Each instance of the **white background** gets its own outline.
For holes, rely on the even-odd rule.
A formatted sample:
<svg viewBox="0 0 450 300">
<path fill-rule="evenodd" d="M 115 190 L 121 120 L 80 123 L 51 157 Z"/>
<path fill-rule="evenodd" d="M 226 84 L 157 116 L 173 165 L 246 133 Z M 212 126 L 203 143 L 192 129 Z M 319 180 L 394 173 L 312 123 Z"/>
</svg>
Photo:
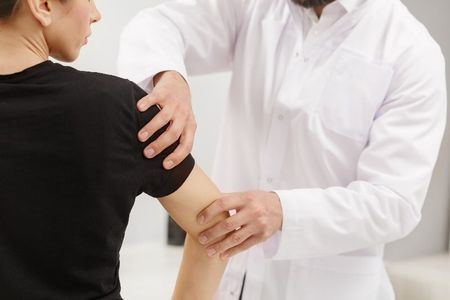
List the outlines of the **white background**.
<svg viewBox="0 0 450 300">
<path fill-rule="evenodd" d="M 450 211 L 449 198 L 449 156 L 450 148 L 448 133 L 446 136 L 427 200 L 423 212 L 423 221 L 411 235 L 401 241 L 396 242 L 388 246 L 386 253 L 387 257 L 393 259 L 405 258 L 445 251 L 449 244 Z M 104 16 L 100 23 L 93 26 L 94 33 L 91 37 L 88 45 L 82 52 L 80 59 L 72 65 L 80 69 L 96 71 L 105 73 L 116 74 L 116 62 L 120 32 L 125 25 L 140 9 L 158 4 L 163 1 L 151 0 L 113 1 L 97 0 L 97 5 Z M 198 124 L 198 130 L 193 153 L 198 163 L 208 174 L 211 170 L 222 113 L 226 99 L 230 74 L 215 74 L 208 76 L 189 78 L 193 97 L 193 104 Z M 165 243 L 166 237 L 166 217 L 165 213 L 156 200 L 146 196 L 140 196 L 132 212 L 123 247 L 136 246 L 147 243 Z M 450 19 L 447 15 L 450 11 L 450 2 L 446 0 L 434 0 L 430 1 L 416 0 L 405 0 L 404 2 L 419 19 L 424 23 L 441 46 L 448 62 L 450 58 L 450 36 L 448 30 L 450 26 Z"/>
</svg>

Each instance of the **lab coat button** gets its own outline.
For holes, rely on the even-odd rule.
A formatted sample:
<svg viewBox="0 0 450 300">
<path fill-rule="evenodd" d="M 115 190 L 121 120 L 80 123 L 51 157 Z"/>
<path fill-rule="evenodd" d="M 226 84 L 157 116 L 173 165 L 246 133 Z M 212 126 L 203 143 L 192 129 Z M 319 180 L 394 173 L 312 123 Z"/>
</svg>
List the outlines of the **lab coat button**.
<svg viewBox="0 0 450 300">
<path fill-rule="evenodd" d="M 273 182 L 273 178 L 269 177 L 270 178 L 267 178 L 266 182 L 267 180 L 267 183 L 271 184 Z"/>
<path fill-rule="evenodd" d="M 281 113 L 278 117 L 278 120 L 283 121 L 284 119 L 284 117 Z"/>
</svg>

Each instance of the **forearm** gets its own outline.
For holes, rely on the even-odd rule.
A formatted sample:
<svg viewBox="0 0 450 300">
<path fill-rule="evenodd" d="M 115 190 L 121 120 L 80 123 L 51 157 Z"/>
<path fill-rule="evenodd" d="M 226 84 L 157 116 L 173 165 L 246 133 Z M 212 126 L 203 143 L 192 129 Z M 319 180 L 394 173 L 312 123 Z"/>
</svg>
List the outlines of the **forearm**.
<svg viewBox="0 0 450 300">
<path fill-rule="evenodd" d="M 387 243 L 403 237 L 410 232 L 420 220 L 420 212 L 419 199 L 402 197 L 388 188 L 359 181 L 351 184 L 347 187 L 333 187 L 326 189 L 306 189 L 278 191 L 283 208 L 283 224 L 278 246 L 270 241 L 266 242 L 264 248 L 266 257 L 278 260 L 287 259 L 300 259 L 312 257 L 336 255 Z"/>
<path fill-rule="evenodd" d="M 226 263 L 217 258 L 212 258 L 208 257 L 205 249 L 198 241 L 198 234 L 206 229 L 204 225 L 197 224 L 197 216 L 199 212 L 215 200 L 221 196 L 220 192 L 199 167 L 196 166 L 184 184 L 173 194 L 160 199 L 162 204 L 178 224 L 188 233 L 185 245 L 183 259 L 178 278 L 176 288 L 174 294 L 174 299 L 203 299 L 207 300 L 212 299 L 217 288 L 224 270 Z M 227 217 L 228 213 L 223 213 L 213 220 L 214 225 Z"/>
<path fill-rule="evenodd" d="M 208 300 L 212 299 L 219 285 L 221 277 L 224 271 L 226 264 L 226 262 L 218 258 L 217 256 L 212 258 L 207 256 L 203 246 L 197 242 L 197 239 L 188 234 L 186 238 L 182 263 L 180 271 L 178 275 L 175 291 L 173 296 L 173 300 L 188 300 L 192 299 L 201 300 Z"/>
</svg>

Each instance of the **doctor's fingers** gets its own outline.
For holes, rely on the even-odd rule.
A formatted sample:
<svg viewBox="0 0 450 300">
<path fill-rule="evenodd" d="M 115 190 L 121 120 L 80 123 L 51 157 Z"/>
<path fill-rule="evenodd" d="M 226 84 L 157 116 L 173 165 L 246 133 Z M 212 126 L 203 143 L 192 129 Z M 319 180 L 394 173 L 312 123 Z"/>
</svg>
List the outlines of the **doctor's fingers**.
<svg viewBox="0 0 450 300">
<path fill-rule="evenodd" d="M 180 143 L 177 147 L 164 161 L 164 166 L 166 169 L 170 169 L 176 166 L 181 162 L 191 153 L 193 146 L 195 134 L 197 127 L 194 117 L 191 117 L 185 127 L 183 132 L 181 134 L 180 139 Z"/>
<path fill-rule="evenodd" d="M 245 199 L 242 194 L 236 193 L 238 194 L 226 194 L 220 198 L 216 200 L 201 212 L 198 214 L 197 219 L 198 224 L 201 225 L 206 224 L 213 220 L 216 216 L 224 212 L 228 212 L 235 209 L 237 210 L 241 208 L 245 205 Z"/>
<path fill-rule="evenodd" d="M 159 97 L 154 96 L 154 94 L 152 93 L 148 95 L 139 100 L 137 103 L 138 110 L 141 112 L 144 112 L 149 108 L 154 105 L 157 105 L 160 101 L 159 102 Z"/>
<path fill-rule="evenodd" d="M 247 250 L 256 245 L 262 242 L 262 239 L 257 236 L 253 235 L 238 245 L 228 250 L 224 253 L 221 254 L 220 257 L 223 261 L 242 252 Z"/>
<path fill-rule="evenodd" d="M 253 236 L 254 231 L 249 226 L 245 226 L 237 230 L 236 230 L 228 235 L 225 239 L 219 242 L 214 244 L 207 247 L 206 252 L 209 256 L 213 256 L 217 254 L 222 254 L 227 251 L 243 243 L 248 239 Z"/>
<path fill-rule="evenodd" d="M 205 245 L 213 241 L 222 240 L 226 239 L 226 235 L 231 232 L 235 231 L 247 223 L 249 218 L 249 214 L 244 211 L 240 211 L 239 213 L 235 214 L 220 222 L 214 226 L 202 232 L 199 236 L 199 242 L 204 245 Z"/>
<path fill-rule="evenodd" d="M 158 112 L 138 133 L 138 137 L 141 142 L 145 142 L 152 136 L 160 129 L 166 125 L 171 121 L 174 119 L 174 109 L 168 106 L 169 107 L 165 107 Z M 180 121 L 184 121 L 186 120 L 182 120 Z"/>
<path fill-rule="evenodd" d="M 174 119 L 170 124 L 160 136 L 154 141 L 149 144 L 144 151 L 146 157 L 150 158 L 154 157 L 163 151 L 163 150 L 172 145 L 178 140 L 181 134 L 184 127 L 184 123 L 178 119 Z M 162 123 L 157 123 L 160 124 Z"/>
</svg>

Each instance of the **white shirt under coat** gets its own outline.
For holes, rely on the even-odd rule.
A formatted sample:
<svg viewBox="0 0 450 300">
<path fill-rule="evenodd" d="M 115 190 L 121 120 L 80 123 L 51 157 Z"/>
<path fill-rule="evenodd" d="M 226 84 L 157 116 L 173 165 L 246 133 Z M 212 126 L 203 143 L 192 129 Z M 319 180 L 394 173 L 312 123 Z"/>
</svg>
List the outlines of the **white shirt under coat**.
<svg viewBox="0 0 450 300">
<path fill-rule="evenodd" d="M 232 82 L 216 157 L 213 178 L 224 193 L 257 189 L 277 191 L 283 207 L 283 230 L 264 243 L 230 260 L 216 299 L 238 299 L 244 273 L 248 272 L 243 300 L 309 299 L 313 300 L 390 300 L 394 297 L 382 260 L 384 244 L 401 238 L 411 232 L 421 219 L 421 211 L 440 146 L 446 121 L 446 93 L 444 60 L 439 47 L 426 30 L 409 12 L 399 0 L 338 0 L 327 6 L 319 20 L 312 10 L 304 9 L 288 0 L 182 0 L 167 2 L 160 6 L 144 10 L 132 20 L 122 35 L 119 62 L 119 72 L 149 90 L 152 76 L 163 70 L 176 70 L 185 76 L 232 70 Z"/>
</svg>

